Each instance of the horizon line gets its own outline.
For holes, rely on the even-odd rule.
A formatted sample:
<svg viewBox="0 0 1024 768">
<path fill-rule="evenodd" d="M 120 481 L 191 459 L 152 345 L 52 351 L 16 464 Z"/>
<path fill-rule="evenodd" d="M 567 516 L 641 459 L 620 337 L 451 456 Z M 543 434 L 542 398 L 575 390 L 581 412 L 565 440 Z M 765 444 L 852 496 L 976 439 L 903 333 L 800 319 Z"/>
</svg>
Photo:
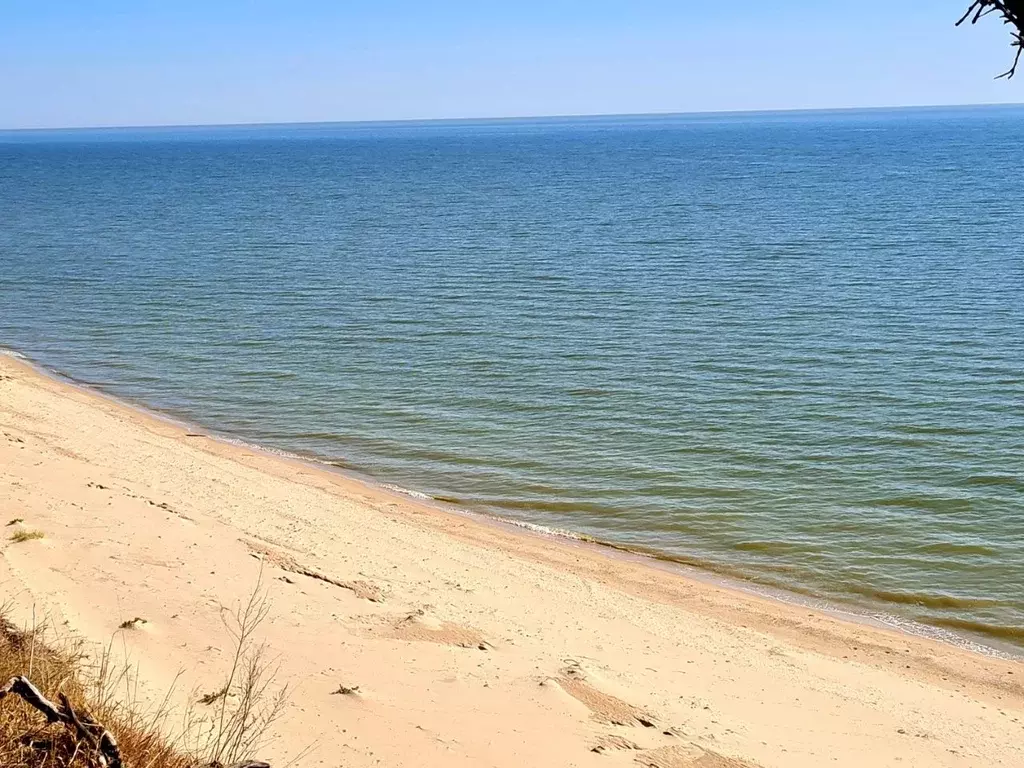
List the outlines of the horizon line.
<svg viewBox="0 0 1024 768">
<path fill-rule="evenodd" d="M 853 112 L 931 110 L 950 109 L 1024 107 L 1024 102 L 983 102 L 979 103 L 827 107 L 757 109 L 590 113 L 537 115 L 373 119 L 272 121 L 225 123 L 166 123 L 115 125 L 0 127 L 0 133 L 64 132 L 83 131 L 125 131 L 201 129 L 262 128 L 338 125 L 393 125 L 435 123 L 469 123 L 558 120 L 614 118 L 727 116 Z"/>
</svg>

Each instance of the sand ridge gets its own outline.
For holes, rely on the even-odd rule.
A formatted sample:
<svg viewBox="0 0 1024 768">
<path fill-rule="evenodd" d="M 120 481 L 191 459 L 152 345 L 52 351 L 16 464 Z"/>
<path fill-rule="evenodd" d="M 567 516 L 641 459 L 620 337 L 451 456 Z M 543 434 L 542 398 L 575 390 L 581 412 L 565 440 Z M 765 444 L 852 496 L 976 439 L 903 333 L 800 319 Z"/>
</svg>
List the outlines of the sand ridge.
<svg viewBox="0 0 1024 768">
<path fill-rule="evenodd" d="M 276 740 L 260 755 L 281 765 L 308 748 L 298 766 L 750 766 L 1024 766 L 1024 663 L 994 658 L 723 588 L 590 548 L 475 521 L 304 463 L 218 441 L 41 374 L 21 361 L 0 355 L 0 515 L 44 536 L 35 540 L 0 542 L 0 584 L 21 617 L 41 616 L 98 644 L 116 639 L 138 664 L 146 692 L 158 699 L 180 673 L 176 694 L 181 704 L 192 690 L 212 690 L 230 651 L 221 618 L 262 580 L 272 607 L 260 637 L 280 662 L 280 677 L 295 686 Z"/>
</svg>

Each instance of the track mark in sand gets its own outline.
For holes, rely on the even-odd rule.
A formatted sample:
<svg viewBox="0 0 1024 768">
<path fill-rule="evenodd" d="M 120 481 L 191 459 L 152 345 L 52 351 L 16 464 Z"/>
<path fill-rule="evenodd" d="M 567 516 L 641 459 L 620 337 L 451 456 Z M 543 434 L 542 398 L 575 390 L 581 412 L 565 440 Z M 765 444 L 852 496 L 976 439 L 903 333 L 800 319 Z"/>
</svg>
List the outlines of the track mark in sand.
<svg viewBox="0 0 1024 768">
<path fill-rule="evenodd" d="M 607 724 L 626 726 L 643 726 L 649 728 L 655 727 L 655 719 L 651 714 L 612 695 L 603 692 L 589 683 L 583 670 L 578 665 L 571 665 L 553 680 L 563 690 L 590 710 L 594 719 Z"/>
<path fill-rule="evenodd" d="M 289 555 L 252 541 L 243 539 L 244 543 L 252 555 L 282 570 L 317 580 L 351 591 L 356 597 L 373 602 L 384 602 L 384 593 L 381 588 L 369 582 L 361 580 L 346 581 L 338 580 L 320 572 L 302 565 Z"/>
<path fill-rule="evenodd" d="M 3 434 L 7 441 L 11 443 L 19 444 L 23 445 L 25 442 L 22 438 L 12 434 L 4 430 Z"/>
<path fill-rule="evenodd" d="M 612 734 L 601 737 L 598 741 L 596 745 L 592 747 L 590 751 L 598 754 L 602 754 L 606 752 L 613 751 L 640 750 L 642 748 L 635 743 L 621 736 Z"/>
<path fill-rule="evenodd" d="M 684 746 L 672 746 L 642 751 L 635 759 L 636 764 L 649 768 L 758 768 L 754 763 L 727 757 L 691 744 Z"/>
<path fill-rule="evenodd" d="M 143 501 L 148 505 L 158 508 L 189 522 L 196 523 L 194 519 L 178 511 L 172 507 L 166 502 L 155 502 L 148 498 L 133 493 L 127 488 L 125 488 L 126 494 L 128 498 L 137 499 Z M 90 487 L 94 487 L 109 490 L 109 489 L 102 485 L 90 483 Z"/>
<path fill-rule="evenodd" d="M 146 503 L 147 505 L 161 509 L 179 518 L 192 523 L 197 523 L 194 519 L 176 510 L 166 502 L 155 502 L 150 499 L 132 492 L 128 487 L 122 487 L 124 494 L 127 498 L 140 500 Z M 88 482 L 87 487 L 100 490 L 112 491 L 112 488 L 96 482 Z"/>
<path fill-rule="evenodd" d="M 184 514 L 177 511 L 165 502 L 158 503 L 146 498 L 147 504 L 168 512 L 184 520 L 195 523 L 194 519 Z"/>
<path fill-rule="evenodd" d="M 391 636 L 396 639 L 411 641 L 423 641 L 465 648 L 477 649 L 483 651 L 491 650 L 493 647 L 478 630 L 451 622 L 436 620 L 429 616 L 421 609 L 400 618 L 391 624 Z"/>
</svg>

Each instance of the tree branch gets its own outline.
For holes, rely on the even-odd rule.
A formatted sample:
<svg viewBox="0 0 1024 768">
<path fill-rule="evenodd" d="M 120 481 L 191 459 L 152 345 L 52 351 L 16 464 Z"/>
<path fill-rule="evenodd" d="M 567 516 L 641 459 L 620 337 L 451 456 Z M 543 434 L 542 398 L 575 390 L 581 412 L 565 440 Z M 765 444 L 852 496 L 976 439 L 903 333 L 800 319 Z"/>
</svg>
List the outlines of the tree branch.
<svg viewBox="0 0 1024 768">
<path fill-rule="evenodd" d="M 97 722 L 87 712 L 77 713 L 72 706 L 66 695 L 60 694 L 61 707 L 50 702 L 25 676 L 16 676 L 0 689 L 0 700 L 13 693 L 44 715 L 49 723 L 61 723 L 74 730 L 80 739 L 99 755 L 101 764 L 109 768 L 122 768 L 123 764 L 118 744 L 110 731 Z"/>
<path fill-rule="evenodd" d="M 1024 50 L 1024 0 L 974 0 L 960 19 L 955 24 L 959 26 L 969 19 L 972 25 L 977 23 L 980 19 L 993 13 L 999 13 L 1002 17 L 1003 23 L 1014 28 L 1011 32 L 1011 45 L 1016 51 L 1012 65 L 1009 70 L 997 76 L 997 79 L 1002 78 L 1010 79 L 1014 76 Z"/>
</svg>

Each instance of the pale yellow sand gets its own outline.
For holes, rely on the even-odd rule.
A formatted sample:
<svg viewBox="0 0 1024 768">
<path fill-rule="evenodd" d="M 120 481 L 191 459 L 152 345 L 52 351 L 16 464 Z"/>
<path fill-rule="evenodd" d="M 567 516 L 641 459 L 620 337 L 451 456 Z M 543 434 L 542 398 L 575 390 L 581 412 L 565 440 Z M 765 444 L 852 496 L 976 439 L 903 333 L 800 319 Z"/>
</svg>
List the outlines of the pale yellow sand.
<svg viewBox="0 0 1024 768">
<path fill-rule="evenodd" d="M 277 741 L 261 754 L 281 765 L 312 743 L 300 766 L 748 766 L 1024 766 L 1024 666 L 731 590 L 637 562 L 439 510 L 306 464 L 196 436 L 154 417 L 43 376 L 20 361 L 0 356 L 0 524 L 17 517 L 46 538 L 18 543 L 0 542 L 0 587 L 21 616 L 44 614 L 95 642 L 122 641 L 139 665 L 148 693 L 162 691 L 181 670 L 178 701 L 192 688 L 211 689 L 223 673 L 230 647 L 220 614 L 249 595 L 262 563 L 274 608 L 260 634 L 281 660 L 281 677 L 295 685 Z M 119 631 L 118 624 L 139 615 L 149 624 Z M 331 695 L 341 684 L 360 687 L 358 695 Z"/>
</svg>

